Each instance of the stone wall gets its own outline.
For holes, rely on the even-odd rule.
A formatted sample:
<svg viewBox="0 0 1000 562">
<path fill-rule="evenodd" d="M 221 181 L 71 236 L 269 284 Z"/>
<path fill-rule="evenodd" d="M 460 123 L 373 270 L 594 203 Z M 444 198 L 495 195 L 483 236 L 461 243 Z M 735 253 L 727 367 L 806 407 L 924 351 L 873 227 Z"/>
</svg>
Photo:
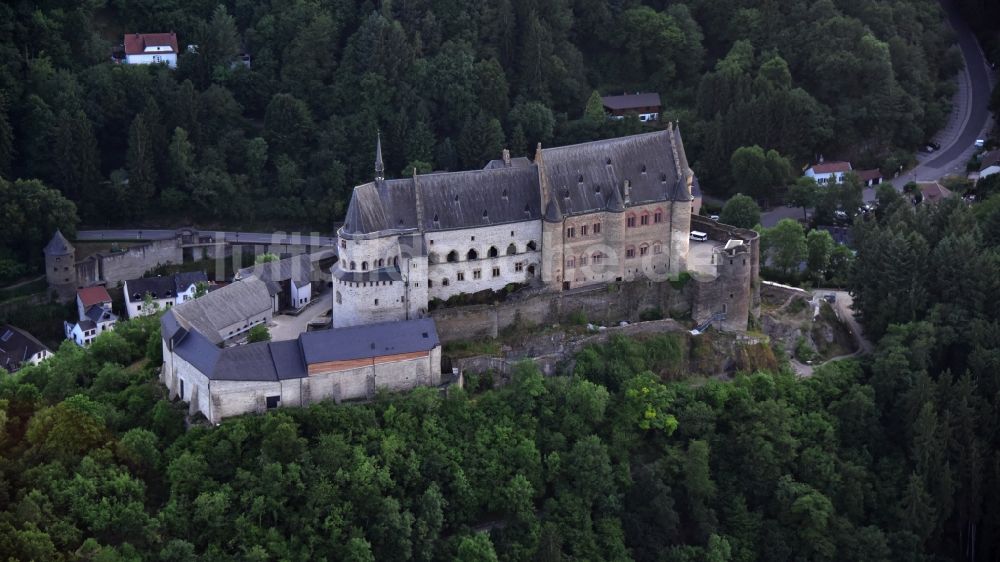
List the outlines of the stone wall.
<svg viewBox="0 0 1000 562">
<path fill-rule="evenodd" d="M 530 290 L 513 296 L 503 303 L 440 309 L 430 312 L 436 323 L 440 339 L 444 342 L 481 337 L 497 337 L 500 331 L 518 323 L 532 325 L 563 323 L 582 316 L 589 322 L 605 325 L 615 325 L 622 321 L 637 322 L 642 311 L 657 308 L 664 314 L 685 315 L 691 311 L 692 293 L 685 288 L 677 290 L 670 283 L 641 280 L 558 292 L 542 292 Z"/>
<path fill-rule="evenodd" d="M 76 283 L 80 288 L 104 283 L 110 287 L 120 286 L 125 280 L 140 278 L 147 272 L 161 265 L 183 263 L 183 251 L 179 239 L 153 241 L 129 248 L 122 252 L 94 254 L 86 259 L 76 263 Z"/>
<path fill-rule="evenodd" d="M 691 216 L 691 229 L 706 232 L 711 240 L 723 244 L 732 239 L 742 240 L 745 246 L 729 252 L 720 252 L 715 255 L 717 274 L 714 279 L 696 277 L 693 283 L 694 300 L 691 317 L 698 323 L 707 321 L 718 313 L 725 313 L 725 318 L 719 327 L 726 330 L 742 331 L 758 321 L 760 312 L 759 234 L 751 230 L 737 228 L 700 216 Z"/>
</svg>

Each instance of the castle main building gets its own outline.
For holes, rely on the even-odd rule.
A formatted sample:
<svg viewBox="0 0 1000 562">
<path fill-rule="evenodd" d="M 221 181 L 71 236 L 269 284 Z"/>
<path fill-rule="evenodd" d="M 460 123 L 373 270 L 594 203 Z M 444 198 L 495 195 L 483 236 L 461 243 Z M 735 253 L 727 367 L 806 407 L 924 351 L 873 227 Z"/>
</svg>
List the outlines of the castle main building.
<svg viewBox="0 0 1000 562">
<path fill-rule="evenodd" d="M 552 291 L 643 278 L 664 280 L 686 270 L 691 226 L 693 173 L 687 162 L 679 130 L 670 125 L 666 130 L 569 146 L 535 150 L 534 161 L 504 155 L 480 170 L 418 175 L 404 179 L 385 179 L 380 141 L 377 148 L 374 181 L 355 187 L 344 224 L 337 232 L 339 260 L 332 270 L 334 279 L 333 326 L 338 327 L 426 317 L 431 299 L 445 300 L 456 294 L 501 289 L 511 283 L 537 283 Z"/>
</svg>

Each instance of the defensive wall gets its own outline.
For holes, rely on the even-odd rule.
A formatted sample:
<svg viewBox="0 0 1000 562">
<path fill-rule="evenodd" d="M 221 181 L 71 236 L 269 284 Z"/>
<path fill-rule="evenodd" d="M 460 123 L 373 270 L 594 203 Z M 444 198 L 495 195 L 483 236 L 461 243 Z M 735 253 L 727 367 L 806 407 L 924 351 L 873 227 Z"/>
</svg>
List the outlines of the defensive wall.
<svg viewBox="0 0 1000 562">
<path fill-rule="evenodd" d="M 691 230 L 706 232 L 710 240 L 724 245 L 731 240 L 740 240 L 744 243 L 727 250 L 721 249 L 712 256 L 716 269 L 716 276 L 695 275 L 693 303 L 691 317 L 699 325 L 715 318 L 718 327 L 724 330 L 743 331 L 758 321 L 760 312 L 760 288 L 759 265 L 760 257 L 759 234 L 752 230 L 733 227 L 705 217 L 692 215 Z"/>
<path fill-rule="evenodd" d="M 76 264 L 77 285 L 84 287 L 103 283 L 110 287 L 118 286 L 126 280 L 140 278 L 148 271 L 161 265 L 178 264 L 183 263 L 183 250 L 180 239 L 170 239 L 153 241 L 132 247 L 120 252 L 94 254 Z"/>
</svg>

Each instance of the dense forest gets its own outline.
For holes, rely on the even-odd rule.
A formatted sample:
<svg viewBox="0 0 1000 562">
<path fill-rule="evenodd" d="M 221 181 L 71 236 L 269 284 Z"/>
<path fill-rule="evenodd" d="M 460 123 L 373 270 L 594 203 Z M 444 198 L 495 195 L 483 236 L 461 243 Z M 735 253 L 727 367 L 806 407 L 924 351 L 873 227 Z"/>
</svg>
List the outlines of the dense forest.
<svg viewBox="0 0 1000 562">
<path fill-rule="evenodd" d="M 811 378 L 799 379 L 761 353 L 766 370 L 738 373 L 732 381 L 689 378 L 702 353 L 713 353 L 707 340 L 689 346 L 687 333 L 657 335 L 641 340 L 618 339 L 583 350 L 559 376 L 544 377 L 529 363 L 518 365 L 508 386 L 492 390 L 485 377 L 470 377 L 467 390 L 424 389 L 354 405 L 323 404 L 185 428 L 184 405 L 167 401 L 154 373 L 161 360 L 156 318 L 137 319 L 101 336 L 86 351 L 65 343 L 53 359 L 0 381 L 0 550 L 15 560 L 345 560 L 489 560 L 782 561 L 994 560 L 1000 552 L 1000 311 L 994 295 L 1000 290 L 1000 193 L 971 208 L 955 198 L 933 205 L 914 206 L 890 188 L 880 190 L 876 213 L 854 227 L 859 249 L 851 284 L 867 334 L 878 343 L 871 356 L 821 366 Z"/>
<path fill-rule="evenodd" d="M 13 0 L 0 5 L 0 177 L 36 181 L 76 205 L 76 217 L 57 210 L 52 216 L 71 234 L 75 224 L 182 224 L 276 225 L 326 231 L 341 217 L 352 186 L 371 177 L 375 132 L 382 131 L 389 175 L 480 167 L 506 147 L 525 155 L 536 143 L 561 144 L 635 132 L 673 120 L 680 122 L 693 165 L 706 189 L 723 195 L 734 190 L 729 159 L 739 147 L 759 146 L 791 159 L 796 167 L 826 153 L 893 170 L 944 123 L 961 58 L 936 0 L 789 0 L 764 2 L 745 0 L 630 1 L 572 0 L 461 2 L 447 0 L 367 1 L 339 0 L 122 1 Z M 110 54 L 126 32 L 177 32 L 181 51 L 177 68 L 113 64 Z M 664 96 L 664 119 L 658 124 L 606 121 L 594 95 L 653 90 Z M 38 265 L 37 240 L 20 238 L 13 228 L 0 239 L 11 259 Z M 46 215 L 47 207 L 4 206 L 0 222 L 18 224 L 28 214 Z M 249 68 L 238 62 L 241 52 L 250 56 Z"/>
</svg>

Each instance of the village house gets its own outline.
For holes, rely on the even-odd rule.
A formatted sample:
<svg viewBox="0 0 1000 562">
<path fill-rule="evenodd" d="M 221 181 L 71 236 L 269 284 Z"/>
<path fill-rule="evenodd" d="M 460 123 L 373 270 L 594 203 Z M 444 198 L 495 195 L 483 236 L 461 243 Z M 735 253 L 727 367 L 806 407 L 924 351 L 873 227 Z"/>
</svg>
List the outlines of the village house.
<svg viewBox="0 0 1000 562">
<path fill-rule="evenodd" d="M 74 323 L 64 322 L 64 329 L 66 337 L 80 346 L 85 347 L 89 346 L 96 337 L 105 331 L 112 330 L 118 318 L 112 311 L 112 300 L 106 289 L 102 286 L 96 286 L 77 290 L 76 300 L 78 315 L 78 320 Z"/>
<path fill-rule="evenodd" d="M 881 172 L 877 167 L 876 169 L 864 170 L 856 170 L 854 172 L 865 187 L 873 187 L 882 183 L 883 177 Z"/>
<path fill-rule="evenodd" d="M 313 263 L 309 254 L 302 254 L 295 256 L 255 265 L 251 267 L 240 269 L 233 278 L 239 280 L 253 276 L 264 282 L 267 286 L 272 299 L 272 312 L 276 313 L 283 310 L 300 310 L 309 304 L 312 299 L 312 277 L 314 273 Z"/>
<path fill-rule="evenodd" d="M 978 177 L 978 179 L 982 179 L 998 173 L 1000 173 L 1000 149 L 986 152 L 981 156 Z"/>
<path fill-rule="evenodd" d="M 266 325 L 271 321 L 273 313 L 273 302 L 267 286 L 263 281 L 251 276 L 194 299 L 189 299 L 172 307 L 168 312 L 182 324 L 197 332 L 213 345 L 233 345 L 242 340 L 254 325 Z"/>
<path fill-rule="evenodd" d="M 920 194 L 922 203 L 927 203 L 934 204 L 952 196 L 953 192 L 936 181 L 931 182 L 917 182 L 917 187 Z"/>
<path fill-rule="evenodd" d="M 124 282 L 124 292 L 127 314 L 129 318 L 154 314 L 155 312 L 167 309 L 173 306 L 194 298 L 199 283 L 207 284 L 208 280 L 204 271 L 179 273 L 169 276 L 160 276 L 148 278 L 131 279 Z M 148 305 L 144 300 L 148 297 L 152 300 Z"/>
<path fill-rule="evenodd" d="M 805 176 L 813 178 L 818 185 L 822 185 L 843 183 L 846 175 L 852 171 L 852 167 L 850 162 L 839 161 L 825 162 L 820 162 L 805 169 Z"/>
<path fill-rule="evenodd" d="M 176 34 L 172 32 L 168 33 L 129 33 L 124 36 L 125 64 L 165 64 L 171 68 L 176 68 L 177 64 L 178 46 Z"/>
<path fill-rule="evenodd" d="M 602 103 L 605 110 L 612 118 L 623 119 L 627 114 L 636 114 L 641 122 L 658 121 L 662 106 L 659 93 L 638 93 L 607 96 L 602 96 Z"/>
<path fill-rule="evenodd" d="M 26 365 L 36 365 L 51 356 L 52 352 L 32 335 L 20 329 L 10 325 L 2 325 L 0 329 L 0 367 L 11 373 L 15 372 Z"/>
</svg>

